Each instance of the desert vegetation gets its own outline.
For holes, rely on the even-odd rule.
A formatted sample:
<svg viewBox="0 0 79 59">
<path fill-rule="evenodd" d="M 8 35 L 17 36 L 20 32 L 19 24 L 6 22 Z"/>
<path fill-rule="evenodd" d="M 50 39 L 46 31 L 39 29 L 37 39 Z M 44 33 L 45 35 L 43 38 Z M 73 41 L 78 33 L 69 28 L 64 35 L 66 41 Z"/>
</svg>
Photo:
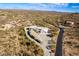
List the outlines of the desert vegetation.
<svg viewBox="0 0 79 59">
<path fill-rule="evenodd" d="M 59 23 L 65 24 L 63 23 L 68 20 L 71 21 L 75 22 L 74 23 L 73 27 L 71 27 L 67 29 L 65 29 L 64 37 L 63 42 L 63 55 L 70 56 L 70 55 L 73 56 L 77 55 L 78 57 L 79 53 L 79 29 L 78 31 L 79 27 L 79 14 L 75 13 L 66 13 L 62 12 L 64 13 L 57 12 L 41 11 L 36 11 L 20 10 L 0 10 L 0 28 L 2 29 L 2 25 L 10 24 L 8 25 L 12 26 L 10 28 L 5 30 L 0 30 L 0 55 L 9 55 L 13 56 L 12 55 L 22 56 L 41 55 L 42 57 L 43 53 L 43 50 L 33 42 L 28 39 L 25 35 L 25 33 L 23 29 L 26 26 L 35 25 L 40 26 L 47 27 L 51 29 L 52 37 L 52 45 L 53 43 L 52 48 L 53 52 L 51 53 L 55 53 L 56 41 L 58 34 L 59 30 L 56 26 L 55 28 L 55 24 L 57 27 Z"/>
</svg>

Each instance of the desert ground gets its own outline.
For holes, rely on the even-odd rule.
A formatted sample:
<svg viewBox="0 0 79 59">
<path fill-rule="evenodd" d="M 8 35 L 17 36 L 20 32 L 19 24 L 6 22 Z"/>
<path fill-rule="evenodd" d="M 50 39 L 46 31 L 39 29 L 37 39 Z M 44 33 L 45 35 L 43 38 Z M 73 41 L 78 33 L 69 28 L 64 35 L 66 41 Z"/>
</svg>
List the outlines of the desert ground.
<svg viewBox="0 0 79 59">
<path fill-rule="evenodd" d="M 63 55 L 66 56 L 79 56 L 79 14 L 77 13 L 69 13 L 63 12 L 47 11 L 40 11 L 24 10 L 13 10 L 5 9 L 7 10 L 0 9 L 0 56 L 36 56 L 40 55 L 38 56 L 43 56 L 44 54 L 42 49 L 37 45 L 33 42 L 28 39 L 25 35 L 24 28 L 25 27 L 32 25 L 40 26 L 49 28 L 51 29 L 52 37 L 52 42 L 53 46 L 52 47 L 52 52 L 54 56 L 55 53 L 56 43 L 59 30 L 58 28 L 53 25 L 59 26 L 58 25 L 58 24 L 60 21 L 63 25 L 64 21 L 70 21 L 74 22 L 74 23 L 73 27 L 67 28 L 69 29 L 64 29 L 63 47 Z"/>
</svg>

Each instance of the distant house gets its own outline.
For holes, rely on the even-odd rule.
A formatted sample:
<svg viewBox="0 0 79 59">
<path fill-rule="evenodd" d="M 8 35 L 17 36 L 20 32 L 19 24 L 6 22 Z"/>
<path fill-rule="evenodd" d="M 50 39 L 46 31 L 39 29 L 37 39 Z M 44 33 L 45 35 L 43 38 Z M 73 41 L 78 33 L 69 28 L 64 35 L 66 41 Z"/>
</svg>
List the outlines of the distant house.
<svg viewBox="0 0 79 59">
<path fill-rule="evenodd" d="M 71 24 L 69 25 L 72 26 L 74 25 L 74 22 L 72 21 L 66 21 L 67 24 Z"/>
<path fill-rule="evenodd" d="M 62 24 L 65 26 L 73 26 L 74 24 L 74 22 L 69 20 L 67 20 Z"/>
</svg>

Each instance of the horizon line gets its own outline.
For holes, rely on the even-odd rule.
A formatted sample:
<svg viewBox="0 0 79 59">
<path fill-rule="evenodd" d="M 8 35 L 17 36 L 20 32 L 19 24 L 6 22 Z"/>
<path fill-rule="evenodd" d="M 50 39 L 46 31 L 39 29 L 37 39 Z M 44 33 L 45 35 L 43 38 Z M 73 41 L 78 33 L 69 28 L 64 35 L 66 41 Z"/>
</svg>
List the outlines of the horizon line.
<svg viewBox="0 0 79 59">
<path fill-rule="evenodd" d="M 32 11 L 36 11 L 47 12 L 54 12 L 65 13 L 79 13 L 79 12 L 71 12 L 63 11 L 59 11 L 47 10 L 41 10 L 29 9 L 22 9 L 10 8 L 0 8 L 0 10 L 23 10 Z"/>
</svg>

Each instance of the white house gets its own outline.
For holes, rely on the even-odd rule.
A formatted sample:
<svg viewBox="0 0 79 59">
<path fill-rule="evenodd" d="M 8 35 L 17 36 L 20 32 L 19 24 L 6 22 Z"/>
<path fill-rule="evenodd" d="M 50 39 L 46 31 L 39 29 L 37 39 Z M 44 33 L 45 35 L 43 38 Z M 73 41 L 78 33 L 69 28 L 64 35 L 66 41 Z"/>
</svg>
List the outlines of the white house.
<svg viewBox="0 0 79 59">
<path fill-rule="evenodd" d="M 45 27 L 41 27 L 35 26 L 29 26 L 29 28 L 34 29 L 38 31 L 40 30 L 42 32 L 48 33 L 49 29 Z"/>
</svg>

